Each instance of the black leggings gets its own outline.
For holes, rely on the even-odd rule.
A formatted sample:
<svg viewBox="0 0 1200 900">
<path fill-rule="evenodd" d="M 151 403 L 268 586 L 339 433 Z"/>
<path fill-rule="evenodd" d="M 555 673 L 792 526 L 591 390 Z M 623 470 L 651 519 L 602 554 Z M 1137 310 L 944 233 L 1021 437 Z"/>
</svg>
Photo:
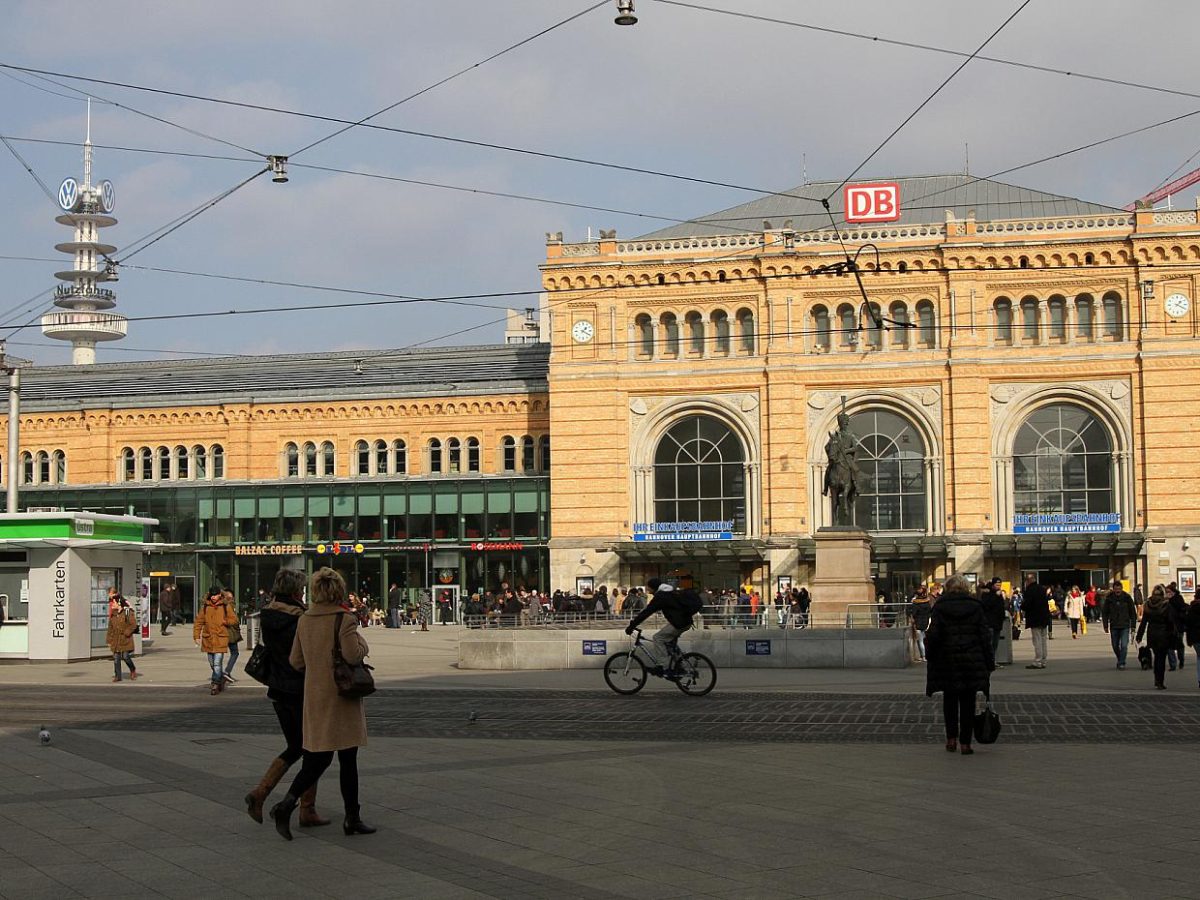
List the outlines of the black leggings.
<svg viewBox="0 0 1200 900">
<path fill-rule="evenodd" d="M 300 694 L 283 701 L 278 700 L 272 701 L 274 709 L 286 742 L 286 748 L 279 756 L 289 767 L 302 757 L 302 732 L 303 698 Z"/>
<path fill-rule="evenodd" d="M 972 690 L 957 691 L 948 688 L 944 693 L 943 708 L 947 740 L 958 739 L 960 743 L 968 745 L 972 742 L 976 692 Z"/>
<path fill-rule="evenodd" d="M 1165 683 L 1165 676 L 1168 648 L 1160 648 L 1152 647 L 1153 668 L 1155 681 L 1156 685 Z"/>
<path fill-rule="evenodd" d="M 358 793 L 357 746 L 336 751 L 339 763 L 339 780 L 345 810 L 347 814 L 356 814 L 359 808 Z M 293 782 L 289 794 L 298 798 L 306 791 L 317 783 L 322 775 L 332 762 L 334 751 L 315 752 L 304 751 L 302 768 Z"/>
</svg>

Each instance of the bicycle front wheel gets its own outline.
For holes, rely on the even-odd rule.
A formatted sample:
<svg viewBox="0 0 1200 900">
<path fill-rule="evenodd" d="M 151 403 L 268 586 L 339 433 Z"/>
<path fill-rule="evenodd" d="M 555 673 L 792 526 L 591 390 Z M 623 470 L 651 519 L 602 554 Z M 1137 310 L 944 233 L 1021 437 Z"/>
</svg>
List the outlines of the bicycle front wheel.
<svg viewBox="0 0 1200 900">
<path fill-rule="evenodd" d="M 627 651 L 613 654 L 606 659 L 603 671 L 604 678 L 609 687 L 618 694 L 629 695 L 637 693 L 645 684 L 647 680 L 647 672 L 644 664 L 638 657 Z"/>
<path fill-rule="evenodd" d="M 681 691 L 692 696 L 704 696 L 713 690 L 716 684 L 717 676 L 716 668 L 710 659 L 702 654 L 694 652 L 690 652 L 683 655 L 680 660 L 678 669 L 680 676 L 675 682 Z"/>
</svg>

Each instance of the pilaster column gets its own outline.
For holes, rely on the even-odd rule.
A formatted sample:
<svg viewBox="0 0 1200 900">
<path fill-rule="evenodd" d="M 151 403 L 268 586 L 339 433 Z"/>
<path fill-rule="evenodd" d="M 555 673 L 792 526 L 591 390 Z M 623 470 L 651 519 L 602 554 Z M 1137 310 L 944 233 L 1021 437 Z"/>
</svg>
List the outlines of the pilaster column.
<svg viewBox="0 0 1200 900">
<path fill-rule="evenodd" d="M 754 537 L 762 534 L 761 511 L 761 491 L 757 479 L 757 465 L 751 462 L 743 464 L 744 474 L 744 483 L 747 494 L 746 506 L 747 510 L 747 537 Z"/>
<path fill-rule="evenodd" d="M 1037 299 L 1037 338 L 1036 343 L 1039 345 L 1044 345 L 1049 343 L 1050 327 L 1050 321 L 1048 301 L 1044 298 Z"/>
</svg>

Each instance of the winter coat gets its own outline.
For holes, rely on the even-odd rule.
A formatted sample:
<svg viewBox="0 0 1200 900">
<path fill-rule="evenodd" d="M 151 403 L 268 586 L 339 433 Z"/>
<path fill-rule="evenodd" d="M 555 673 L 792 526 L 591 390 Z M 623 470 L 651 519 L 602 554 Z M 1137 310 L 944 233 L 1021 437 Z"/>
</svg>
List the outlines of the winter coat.
<svg viewBox="0 0 1200 900">
<path fill-rule="evenodd" d="M 1022 614 L 1027 627 L 1032 628 L 1048 628 L 1051 624 L 1051 616 L 1049 606 L 1050 599 L 1048 591 L 1044 586 L 1035 583 L 1028 585 L 1024 592 L 1021 608 Z"/>
<path fill-rule="evenodd" d="M 665 619 L 673 626 L 684 631 L 692 627 L 693 614 L 690 609 L 685 607 L 685 595 L 695 597 L 691 591 L 676 591 L 672 585 L 664 584 L 658 588 L 651 600 L 633 619 L 627 627 L 627 631 L 635 628 L 656 612 L 661 612 Z"/>
<path fill-rule="evenodd" d="M 1200 600 L 1194 600 L 1188 605 L 1185 620 L 1185 630 L 1187 645 L 1195 647 L 1200 645 Z"/>
<path fill-rule="evenodd" d="M 1068 619 L 1079 619 L 1083 617 L 1084 598 L 1082 594 L 1077 595 L 1069 594 L 1065 597 L 1064 606 L 1065 614 Z"/>
<path fill-rule="evenodd" d="M 932 605 L 927 598 L 914 598 L 908 608 L 908 616 L 912 619 L 914 626 L 917 631 L 926 631 L 929 625 L 931 617 Z"/>
<path fill-rule="evenodd" d="M 1144 603 L 1141 621 L 1135 638 L 1140 643 L 1145 636 L 1147 644 L 1153 649 L 1165 651 L 1174 644 L 1176 637 L 1174 615 L 1165 599 L 1156 600 L 1152 597 Z"/>
<path fill-rule="evenodd" d="M 343 658 L 352 665 L 362 662 L 370 650 L 360 634 L 357 620 L 352 611 L 337 605 L 320 604 L 311 606 L 299 620 L 289 659 L 292 668 L 305 673 L 303 712 L 303 749 L 312 752 L 323 752 L 363 746 L 367 743 L 365 709 L 361 698 L 346 698 L 339 695 L 333 675 L 334 630 L 337 614 L 341 612 L 340 644 Z"/>
<path fill-rule="evenodd" d="M 1122 589 L 1117 588 L 1108 592 L 1102 603 L 1102 618 L 1105 629 L 1119 629 L 1132 628 L 1137 619 L 1137 611 L 1132 597 Z"/>
<path fill-rule="evenodd" d="M 1185 632 L 1188 604 L 1178 592 L 1169 593 L 1168 600 L 1168 606 L 1171 613 L 1173 626 L 1177 637 L 1182 637 Z"/>
<path fill-rule="evenodd" d="M 126 608 L 124 611 L 118 609 L 109 617 L 106 638 L 107 645 L 114 654 L 119 653 L 131 652 L 136 648 L 133 636 L 137 628 L 137 619 L 132 609 Z"/>
<path fill-rule="evenodd" d="M 304 606 L 274 599 L 260 612 L 261 640 L 270 658 L 267 696 L 271 699 L 281 701 L 292 698 L 298 698 L 304 693 L 304 673 L 296 671 L 291 665 L 289 659 L 299 620 L 306 610 Z"/>
<path fill-rule="evenodd" d="M 220 597 L 207 599 L 196 616 L 193 631 L 193 639 L 201 642 L 201 650 L 206 653 L 227 653 L 229 648 L 228 626 L 238 624 L 238 618 L 232 607 L 225 604 Z"/>
<path fill-rule="evenodd" d="M 990 690 L 990 673 L 995 667 L 992 645 L 992 632 L 985 618 L 982 606 L 974 597 L 966 594 L 948 594 L 940 598 L 933 608 L 925 639 L 927 667 L 927 696 L 939 691 L 981 691 L 987 694 Z"/>
<path fill-rule="evenodd" d="M 1003 627 L 1006 613 L 1003 595 L 998 591 L 987 589 L 980 594 L 979 602 L 984 612 L 985 620 L 994 633 L 999 633 Z"/>
</svg>

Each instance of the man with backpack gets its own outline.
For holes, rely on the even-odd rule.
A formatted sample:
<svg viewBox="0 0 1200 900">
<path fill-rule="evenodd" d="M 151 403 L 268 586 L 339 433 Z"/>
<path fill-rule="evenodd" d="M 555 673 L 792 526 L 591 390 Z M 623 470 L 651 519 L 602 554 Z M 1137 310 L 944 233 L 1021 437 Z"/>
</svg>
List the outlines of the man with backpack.
<svg viewBox="0 0 1200 900">
<path fill-rule="evenodd" d="M 675 668 L 678 655 L 677 641 L 680 635 L 692 627 L 693 617 L 702 609 L 702 601 L 698 593 L 691 590 L 676 590 L 674 586 L 657 578 L 650 578 L 645 587 L 654 593 L 652 599 L 631 621 L 624 631 L 629 636 L 645 619 L 660 611 L 667 623 L 653 635 L 652 641 L 656 648 L 655 658 L 667 658 L 667 666 L 660 672 L 656 666 L 655 673 L 669 679 L 678 677 Z"/>
</svg>

